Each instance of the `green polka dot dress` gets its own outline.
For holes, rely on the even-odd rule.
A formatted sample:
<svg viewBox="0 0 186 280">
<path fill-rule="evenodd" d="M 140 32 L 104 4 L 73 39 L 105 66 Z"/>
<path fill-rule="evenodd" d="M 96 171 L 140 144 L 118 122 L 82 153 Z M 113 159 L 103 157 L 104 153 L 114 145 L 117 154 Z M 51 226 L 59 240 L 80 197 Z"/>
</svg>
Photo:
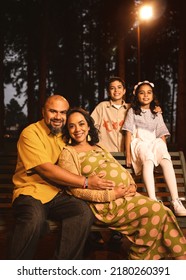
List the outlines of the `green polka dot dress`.
<svg viewBox="0 0 186 280">
<path fill-rule="evenodd" d="M 143 196 L 138 193 L 132 197 L 120 198 L 110 202 L 100 203 L 89 203 L 94 214 L 98 220 L 107 224 L 111 229 L 119 231 L 125 235 L 130 240 L 132 244 L 130 248 L 129 259 L 134 259 L 138 260 L 147 259 L 153 260 L 165 258 L 165 259 L 169 256 L 175 257 L 186 254 L 186 240 L 181 230 L 178 225 L 175 217 L 170 209 L 166 207 L 161 203 L 150 199 L 149 197 Z M 92 150 L 87 152 L 82 152 L 78 154 L 81 165 L 81 169 L 82 175 L 87 176 L 91 174 L 96 174 L 101 171 L 105 173 L 105 178 L 115 181 L 115 186 L 118 186 L 121 182 L 127 185 L 130 181 L 130 174 L 118 163 L 114 162 L 110 154 L 102 150 Z"/>
<path fill-rule="evenodd" d="M 113 181 L 116 187 L 123 183 L 126 185 L 130 184 L 131 178 L 128 171 L 118 164 L 114 160 L 110 153 L 105 153 L 104 151 L 100 150 L 91 150 L 86 153 L 84 152 L 79 153 L 79 157 L 81 164 L 81 169 L 82 175 L 87 176 L 91 174 L 97 174 L 100 172 L 104 173 L 104 178 L 106 178 Z"/>
</svg>

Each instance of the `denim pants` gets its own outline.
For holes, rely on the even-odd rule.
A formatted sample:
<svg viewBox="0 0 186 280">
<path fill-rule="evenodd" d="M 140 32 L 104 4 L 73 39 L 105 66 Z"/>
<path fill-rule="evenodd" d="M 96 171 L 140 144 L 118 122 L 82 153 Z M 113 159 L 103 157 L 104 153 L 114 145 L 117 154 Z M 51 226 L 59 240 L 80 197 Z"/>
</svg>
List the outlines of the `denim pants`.
<svg viewBox="0 0 186 280">
<path fill-rule="evenodd" d="M 46 225 L 47 219 L 53 220 L 61 222 L 61 232 L 60 237 L 53 259 L 64 259 L 69 260 L 82 259 L 84 246 L 94 219 L 94 216 L 88 205 L 82 200 L 76 198 L 65 193 L 59 193 L 48 203 L 44 204 L 30 196 L 25 195 L 21 195 L 17 198 L 15 200 L 13 204 L 13 208 L 15 216 L 15 225 L 13 230 L 11 239 L 8 259 L 27 260 L 33 259 L 36 251 L 39 239 L 42 234 L 43 230 Z"/>
</svg>

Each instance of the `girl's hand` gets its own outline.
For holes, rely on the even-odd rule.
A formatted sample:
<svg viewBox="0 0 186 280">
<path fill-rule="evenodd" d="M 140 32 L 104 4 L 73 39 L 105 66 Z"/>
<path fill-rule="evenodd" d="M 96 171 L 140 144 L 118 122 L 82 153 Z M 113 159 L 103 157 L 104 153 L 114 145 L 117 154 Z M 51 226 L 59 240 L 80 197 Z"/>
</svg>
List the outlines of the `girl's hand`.
<svg viewBox="0 0 186 280">
<path fill-rule="evenodd" d="M 126 158 L 126 165 L 127 167 L 131 167 L 132 166 L 131 155 L 127 155 Z"/>
</svg>

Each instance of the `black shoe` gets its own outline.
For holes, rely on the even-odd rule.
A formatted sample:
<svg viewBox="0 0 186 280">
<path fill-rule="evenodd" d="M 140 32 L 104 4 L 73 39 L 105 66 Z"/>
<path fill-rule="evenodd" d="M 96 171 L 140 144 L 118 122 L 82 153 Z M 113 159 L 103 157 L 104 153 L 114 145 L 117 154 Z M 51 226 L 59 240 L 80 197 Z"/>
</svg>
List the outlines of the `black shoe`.
<svg viewBox="0 0 186 280">
<path fill-rule="evenodd" d="M 100 232 L 94 231 L 96 232 L 91 232 L 90 234 L 90 238 L 93 242 L 97 242 L 96 243 L 101 245 L 104 244 L 104 241 Z"/>
<path fill-rule="evenodd" d="M 123 237 L 122 233 L 121 233 L 117 231 L 113 231 L 112 235 L 110 239 L 110 242 L 117 242 L 118 243 L 119 241 L 120 243 Z"/>
</svg>

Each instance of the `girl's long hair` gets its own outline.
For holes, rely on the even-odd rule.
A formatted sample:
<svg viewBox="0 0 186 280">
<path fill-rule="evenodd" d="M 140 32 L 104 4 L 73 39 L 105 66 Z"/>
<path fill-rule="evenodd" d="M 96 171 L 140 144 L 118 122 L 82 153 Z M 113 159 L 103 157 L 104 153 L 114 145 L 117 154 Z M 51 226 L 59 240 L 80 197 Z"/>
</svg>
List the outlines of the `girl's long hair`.
<svg viewBox="0 0 186 280">
<path fill-rule="evenodd" d="M 133 94 L 133 97 L 131 102 L 131 106 L 133 109 L 136 115 L 141 115 L 142 111 L 141 108 L 141 104 L 138 99 L 138 94 L 140 90 L 140 88 L 141 86 L 147 84 L 145 85 L 149 85 L 152 89 L 153 95 L 153 99 L 150 104 L 150 109 L 152 113 L 152 114 L 156 115 L 158 113 L 154 111 L 154 110 L 156 106 L 159 106 L 159 103 L 154 92 L 154 89 L 152 85 L 150 84 L 152 83 L 147 82 L 143 82 L 139 84 L 140 85 L 135 86 Z"/>
</svg>

